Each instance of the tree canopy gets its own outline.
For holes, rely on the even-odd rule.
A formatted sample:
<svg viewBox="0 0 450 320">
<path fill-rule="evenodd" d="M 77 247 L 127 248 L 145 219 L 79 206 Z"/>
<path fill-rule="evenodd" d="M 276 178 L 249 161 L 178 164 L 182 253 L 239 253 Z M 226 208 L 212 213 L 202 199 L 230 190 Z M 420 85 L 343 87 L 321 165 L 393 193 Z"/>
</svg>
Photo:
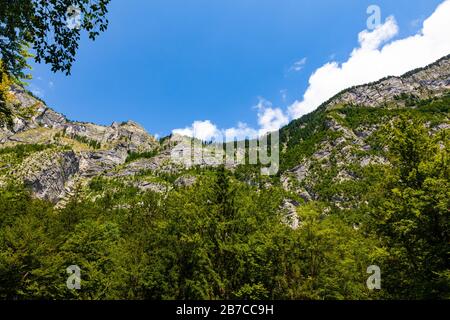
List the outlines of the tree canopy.
<svg viewBox="0 0 450 320">
<path fill-rule="evenodd" d="M 102 32 L 106 30 L 108 23 L 106 16 L 109 0 L 0 0 L 0 56 L 3 61 L 6 71 L 18 78 L 26 77 L 23 70 L 27 65 L 27 49 L 32 49 L 36 62 L 44 62 L 51 65 L 52 71 L 60 71 L 70 74 L 75 57 L 82 31 L 86 31 L 89 37 L 93 40 Z M 80 27 L 70 27 L 68 20 L 75 17 L 71 15 L 80 13 Z"/>
</svg>

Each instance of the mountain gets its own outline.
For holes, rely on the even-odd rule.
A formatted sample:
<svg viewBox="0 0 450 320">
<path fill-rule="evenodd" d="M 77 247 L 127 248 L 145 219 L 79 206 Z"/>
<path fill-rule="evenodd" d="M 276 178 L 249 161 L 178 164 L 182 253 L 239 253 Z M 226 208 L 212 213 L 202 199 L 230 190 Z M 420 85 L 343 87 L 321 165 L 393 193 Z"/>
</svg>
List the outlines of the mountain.
<svg viewBox="0 0 450 320">
<path fill-rule="evenodd" d="M 170 155 L 174 148 L 182 150 L 189 147 L 189 140 L 179 136 L 172 136 L 158 141 L 135 122 L 114 123 L 108 127 L 94 124 L 71 121 L 19 86 L 14 85 L 11 89 L 12 98 L 7 107 L 10 112 L 4 114 L 0 131 L 1 154 L 0 159 L 0 174 L 2 183 L 6 184 L 10 180 L 23 180 L 36 196 L 56 203 L 69 199 L 77 185 L 85 185 L 94 177 L 100 176 L 121 179 L 133 177 L 144 171 L 149 173 L 149 179 L 133 183 L 143 189 L 164 190 L 171 186 L 165 181 L 154 182 L 161 173 L 168 173 L 182 177 L 186 168 L 172 162 Z M 354 166 L 359 165 L 360 169 L 372 164 L 388 164 L 383 152 L 375 150 L 371 140 L 372 134 L 384 124 L 403 112 L 413 112 L 427 115 L 431 131 L 449 129 L 448 109 L 437 112 L 429 112 L 420 106 L 420 102 L 439 99 L 447 99 L 450 88 L 450 56 L 446 56 L 429 66 L 409 72 L 401 77 L 388 77 L 379 81 L 345 90 L 329 100 L 312 113 L 294 121 L 280 131 L 282 147 L 280 180 L 285 189 L 294 191 L 305 200 L 321 199 L 318 183 L 322 174 L 330 167 L 335 173 L 331 180 L 337 183 L 358 178 Z M 336 193 L 328 197 L 338 204 L 346 198 L 345 194 Z M 20 157 L 12 156 L 17 148 L 24 151 Z M 316 169 L 319 163 L 322 169 Z"/>
<path fill-rule="evenodd" d="M 436 133 L 450 128 L 449 116 L 450 68 L 450 56 L 447 56 L 426 67 L 411 71 L 400 77 L 388 77 L 372 83 L 347 89 L 338 94 L 322 105 L 314 112 L 291 123 L 281 130 L 282 142 L 285 147 L 281 165 L 283 173 L 281 179 L 286 188 L 295 188 L 306 200 L 324 198 L 338 204 L 350 195 L 345 190 L 326 196 L 320 193 L 318 185 L 325 175 L 330 180 L 326 182 L 334 186 L 349 180 L 358 180 L 357 172 L 372 164 L 387 165 L 386 150 L 377 145 L 375 137 L 382 127 L 402 114 L 411 119 L 424 119 L 430 132 Z"/>
<path fill-rule="evenodd" d="M 272 148 L 271 156 L 279 150 L 279 172 L 275 175 L 264 175 L 264 160 L 251 164 L 224 163 L 214 157 L 224 146 L 174 135 L 157 140 L 133 121 L 104 126 L 71 121 L 19 86 L 2 77 L 0 87 L 0 299 L 318 299 L 448 299 L 450 295 L 450 267 L 448 258 L 450 238 L 450 169 L 448 161 L 450 118 L 450 55 L 432 64 L 399 77 L 391 77 L 343 91 L 307 115 L 290 123 L 279 131 L 279 148 Z M 242 158 L 255 152 L 254 141 L 243 141 L 233 155 Z M 77 276 L 65 272 L 79 268 L 81 280 L 81 290 L 72 290 L 67 284 Z"/>
</svg>

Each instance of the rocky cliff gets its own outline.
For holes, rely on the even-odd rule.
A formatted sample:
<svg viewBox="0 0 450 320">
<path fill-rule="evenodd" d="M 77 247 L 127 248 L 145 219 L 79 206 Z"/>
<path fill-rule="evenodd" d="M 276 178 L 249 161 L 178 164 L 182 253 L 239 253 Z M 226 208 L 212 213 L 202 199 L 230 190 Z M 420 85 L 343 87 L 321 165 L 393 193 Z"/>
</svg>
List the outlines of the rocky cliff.
<svg viewBox="0 0 450 320">
<path fill-rule="evenodd" d="M 382 128 L 402 114 L 424 120 L 429 129 L 430 135 L 450 129 L 450 115 L 448 111 L 450 106 L 450 56 L 446 56 L 429 66 L 409 72 L 400 77 L 388 77 L 372 83 L 347 89 L 333 97 L 313 113 L 295 121 L 282 129 L 285 162 L 280 180 L 284 188 L 294 192 L 306 201 L 326 199 L 342 209 L 360 205 L 361 194 L 352 194 L 351 190 L 364 189 L 364 181 L 373 167 L 390 165 L 386 155 L 386 148 L 380 148 L 377 139 Z M 310 142 L 314 143 L 314 148 L 309 148 Z"/>
<path fill-rule="evenodd" d="M 182 154 L 191 149 L 191 141 L 185 137 L 171 136 L 159 141 L 149 134 L 138 124 L 131 121 L 104 126 L 67 120 L 65 116 L 46 106 L 44 102 L 34 97 L 22 88 L 15 86 L 10 90 L 14 100 L 8 103 L 9 112 L 7 121 L 0 122 L 0 186 L 10 181 L 22 181 L 31 188 L 35 196 L 60 204 L 70 198 L 77 186 L 84 186 L 95 177 L 122 181 L 141 190 L 167 192 L 174 187 L 188 187 L 195 184 L 196 178 L 192 172 L 193 166 L 203 168 L 212 164 L 204 162 L 191 164 L 173 162 L 173 154 Z M 408 73 L 400 77 L 388 77 L 377 82 L 348 89 L 338 94 L 311 114 L 294 121 L 280 131 L 282 147 L 281 158 L 281 172 L 268 183 L 280 183 L 287 191 L 292 192 L 305 201 L 325 197 L 320 188 L 322 182 L 333 183 L 338 186 L 360 180 L 362 169 L 376 165 L 389 165 L 382 150 L 376 148 L 372 137 L 378 130 L 404 110 L 420 110 L 421 102 L 433 103 L 434 99 L 447 96 L 450 91 L 450 55 L 429 66 Z M 450 129 L 448 109 L 436 113 L 428 112 L 430 133 Z M 331 200 L 342 207 L 349 206 L 349 193 L 343 189 L 332 193 Z M 299 201 L 286 199 L 286 209 L 295 208 Z M 247 175 L 244 180 L 254 184 L 253 178 Z M 21 150 L 18 146 L 31 146 Z M 235 171 L 237 166 L 227 166 Z M 300 222 L 294 220 L 295 227 Z"/>
<path fill-rule="evenodd" d="M 385 105 L 399 101 L 401 97 L 409 96 L 422 99 L 434 97 L 446 93 L 450 88 L 450 56 L 447 56 L 426 67 L 411 71 L 400 77 L 389 77 L 370 84 L 355 87 L 345 90 L 327 102 L 327 107 L 332 107 L 336 105 L 350 104 L 374 107 Z"/>
</svg>

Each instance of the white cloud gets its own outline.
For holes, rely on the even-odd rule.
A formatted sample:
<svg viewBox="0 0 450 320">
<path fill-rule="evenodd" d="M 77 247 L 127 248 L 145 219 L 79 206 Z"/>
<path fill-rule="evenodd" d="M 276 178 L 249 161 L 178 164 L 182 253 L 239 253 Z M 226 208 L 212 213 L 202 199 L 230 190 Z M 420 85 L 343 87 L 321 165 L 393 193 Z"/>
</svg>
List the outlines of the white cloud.
<svg viewBox="0 0 450 320">
<path fill-rule="evenodd" d="M 195 138 L 205 141 L 215 141 L 220 142 L 224 141 L 243 140 L 247 138 L 253 138 L 258 135 L 258 131 L 250 127 L 246 123 L 240 122 L 238 123 L 237 127 L 234 127 L 226 129 L 220 129 L 214 124 L 209 120 L 203 121 L 195 121 L 189 126 L 183 129 L 178 129 L 172 130 L 172 133 Z"/>
<path fill-rule="evenodd" d="M 307 58 L 305 57 L 300 60 L 296 61 L 289 69 L 290 72 L 295 71 L 293 72 L 298 72 L 302 70 L 307 61 Z"/>
<path fill-rule="evenodd" d="M 280 108 L 273 108 L 272 103 L 262 98 L 260 100 L 256 107 L 258 111 L 258 123 L 260 127 L 259 132 L 260 135 L 273 131 L 277 130 L 288 123 L 289 119 Z"/>
<path fill-rule="evenodd" d="M 424 21 L 422 30 L 413 36 L 389 42 L 392 38 L 398 34 L 398 27 L 394 18 L 390 17 L 381 25 L 372 31 L 364 30 L 358 35 L 359 47 L 353 50 L 348 60 L 344 63 L 330 62 L 317 69 L 311 76 L 309 80 L 309 86 L 301 100 L 294 103 L 289 107 L 290 117 L 297 118 L 314 110 L 321 104 L 343 89 L 356 85 L 360 85 L 369 82 L 391 75 L 398 76 L 413 69 L 427 65 L 450 53 L 450 0 L 446 0 L 437 8 L 433 14 Z"/>
<path fill-rule="evenodd" d="M 450 0 L 445 0 L 429 18 L 424 21 L 422 29 L 418 34 L 402 39 L 392 40 L 398 34 L 399 29 L 394 17 L 388 17 L 385 22 L 372 31 L 364 30 L 358 34 L 359 46 L 353 50 L 347 61 L 340 63 L 333 61 L 327 63 L 318 69 L 310 76 L 309 85 L 301 101 L 297 101 L 288 107 L 287 113 L 280 108 L 272 106 L 270 102 L 262 98 L 256 106 L 258 129 L 252 128 L 240 121 L 235 128 L 220 129 L 209 120 L 201 121 L 196 121 L 191 125 L 183 129 L 174 129 L 172 133 L 194 137 L 207 141 L 211 140 L 220 141 L 225 137 L 227 141 L 238 139 L 252 138 L 280 128 L 288 123 L 290 119 L 299 117 L 313 111 L 321 104 L 342 90 L 355 85 L 359 85 L 374 81 L 389 75 L 399 76 L 406 72 L 429 64 L 450 53 Z M 303 58 L 292 66 L 290 71 L 300 71 L 308 59 Z M 284 100 L 286 92 L 282 90 L 281 93 Z"/>
<path fill-rule="evenodd" d="M 395 17 L 391 16 L 387 18 L 385 23 L 380 25 L 372 31 L 365 30 L 359 33 L 358 38 L 362 50 L 375 50 L 379 48 L 381 44 L 385 43 L 387 41 L 391 40 L 394 36 L 398 34 L 399 29 L 396 22 Z"/>
<path fill-rule="evenodd" d="M 176 129 L 171 132 L 174 134 L 178 134 L 186 136 L 193 137 L 206 141 L 224 141 L 243 140 L 247 138 L 251 139 L 269 132 L 277 130 L 288 123 L 289 119 L 287 115 L 279 108 L 272 107 L 272 103 L 260 97 L 258 104 L 253 108 L 257 109 L 257 114 L 259 129 L 250 128 L 246 123 L 240 122 L 235 127 L 224 129 L 220 129 L 209 120 L 201 121 L 194 121 L 192 125 L 182 129 Z"/>
<path fill-rule="evenodd" d="M 258 131 L 250 127 L 245 123 L 239 122 L 237 128 L 235 128 L 235 127 L 224 130 L 225 140 L 228 141 L 239 140 L 237 141 L 254 138 L 258 136 Z"/>
<path fill-rule="evenodd" d="M 196 138 L 204 141 L 208 141 L 213 140 L 220 136 L 221 134 L 220 130 L 211 121 L 208 120 L 204 121 L 196 121 L 190 126 L 183 129 L 176 129 L 172 131 L 173 134 L 177 134 Z"/>
</svg>

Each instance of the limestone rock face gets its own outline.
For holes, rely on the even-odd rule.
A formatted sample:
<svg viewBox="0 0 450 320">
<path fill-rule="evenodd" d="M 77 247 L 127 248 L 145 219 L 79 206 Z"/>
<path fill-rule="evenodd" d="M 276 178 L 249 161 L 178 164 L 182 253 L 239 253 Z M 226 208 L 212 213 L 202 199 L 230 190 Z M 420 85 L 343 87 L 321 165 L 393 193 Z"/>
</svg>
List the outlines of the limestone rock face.
<svg viewBox="0 0 450 320">
<path fill-rule="evenodd" d="M 73 138 L 84 138 L 90 141 L 94 141 L 108 148 L 120 148 L 130 152 L 142 152 L 154 150 L 160 145 L 155 138 L 147 133 L 143 127 L 132 121 L 125 122 L 121 123 L 115 122 L 110 126 L 103 126 L 90 123 L 75 122 L 67 120 L 65 116 L 48 107 L 41 101 L 33 97 L 21 87 L 14 86 L 11 91 L 15 100 L 13 121 L 13 126 L 9 128 L 4 125 L 0 130 L 0 143 L 4 143 L 8 141 L 15 141 L 15 136 L 25 131 L 38 128 L 59 129 L 66 135 Z"/>
<path fill-rule="evenodd" d="M 11 112 L 7 122 L 0 123 L 0 148 L 26 144 L 47 145 L 51 148 L 26 155 L 15 163 L 8 162 L 9 157 L 0 154 L 0 187 L 7 179 L 17 179 L 25 182 L 37 197 L 59 203 L 66 201 L 70 198 L 78 183 L 87 185 L 92 178 L 100 176 L 106 179 L 116 179 L 134 186 L 144 191 L 148 190 L 164 193 L 174 187 L 183 188 L 195 185 L 197 178 L 195 174 L 184 172 L 185 169 L 215 167 L 223 162 L 216 156 L 216 144 L 204 144 L 200 141 L 176 134 L 159 141 L 145 131 L 143 127 L 133 121 L 115 122 L 108 126 L 71 121 L 19 86 L 13 86 L 11 90 L 14 102 L 8 102 Z M 402 107 L 407 97 L 413 96 L 420 99 L 439 96 L 450 90 L 450 55 L 427 67 L 412 71 L 400 77 L 389 77 L 373 83 L 348 89 L 337 95 L 325 104 L 318 112 L 322 112 L 320 125 L 302 122 L 292 128 L 294 133 L 298 130 L 308 130 L 314 134 L 318 131 L 322 135 L 311 143 L 311 149 L 304 153 L 298 152 L 299 159 L 291 159 L 289 167 L 282 170 L 280 178 L 281 185 L 288 191 L 296 194 L 295 199 L 307 201 L 320 200 L 320 193 L 316 187 L 322 180 L 345 184 L 359 178 L 358 169 L 370 169 L 372 165 L 389 165 L 384 153 L 371 143 L 374 134 L 382 125 L 384 120 L 374 123 L 369 121 L 358 123 L 342 109 L 346 105 L 373 107 Z M 293 229 L 300 225 L 295 209 L 300 204 L 292 200 L 286 200 L 281 208 L 287 212 L 286 221 Z M 431 133 L 450 129 L 447 115 L 447 123 L 430 123 L 429 129 Z M 346 203 L 345 194 L 338 194 L 333 197 L 336 204 Z M 227 169 L 234 170 L 237 165 L 231 162 L 226 164 Z M 326 177 L 326 171 L 333 169 L 333 176 Z M 283 153 L 291 145 L 284 141 Z M 248 178 L 247 184 L 258 185 Z M 303 135 L 298 140 L 309 139 L 307 135 Z M 288 127 L 287 134 L 287 142 L 291 138 Z M 129 154 L 133 154 L 132 161 L 127 161 Z"/>
<path fill-rule="evenodd" d="M 12 110 L 11 123 L 2 124 L 0 128 L 0 144 L 7 146 L 13 146 L 19 144 L 38 144 L 68 146 L 64 143 L 59 143 L 64 139 L 72 141 L 73 146 L 77 144 L 85 145 L 74 151 L 67 151 L 61 152 L 61 148 L 40 152 L 26 159 L 17 171 L 17 177 L 23 180 L 31 189 L 36 197 L 49 200 L 55 203 L 62 199 L 67 197 L 75 186 L 75 181 L 81 178 L 87 179 L 113 171 L 117 167 L 124 164 L 128 154 L 152 151 L 159 148 L 159 142 L 152 136 L 146 132 L 144 128 L 135 122 L 131 121 L 120 123 L 116 122 L 109 126 L 103 126 L 95 124 L 69 121 L 65 116 L 48 107 L 40 100 L 34 97 L 24 89 L 18 86 L 12 86 L 11 91 L 14 100 L 8 107 Z M 94 143 L 97 150 L 93 150 Z"/>
<path fill-rule="evenodd" d="M 375 107 L 394 101 L 399 96 L 403 94 L 412 95 L 421 98 L 427 98 L 444 93 L 450 89 L 450 55 L 439 60 L 435 63 L 425 68 L 414 70 L 400 77 L 389 77 L 374 83 L 359 86 L 346 90 L 338 95 L 328 103 L 328 107 L 332 107 L 339 104 L 346 104 L 361 105 Z"/>
<path fill-rule="evenodd" d="M 306 179 L 306 178 L 309 174 L 310 167 L 311 163 L 310 161 L 307 161 L 289 171 L 294 174 L 296 179 L 300 182 Z"/>
<path fill-rule="evenodd" d="M 67 121 L 65 117 L 62 115 L 49 108 L 45 108 L 40 115 L 35 118 L 36 121 L 40 126 L 54 128 L 61 128 L 67 125 Z"/>
<path fill-rule="evenodd" d="M 111 127 L 118 133 L 114 134 L 119 137 L 119 140 L 126 140 L 120 145 L 127 150 L 131 152 L 142 152 L 154 150 L 157 143 L 156 139 L 148 134 L 143 127 L 136 123 L 137 122 L 130 121 L 120 124 L 114 123 Z"/>
<path fill-rule="evenodd" d="M 214 152 L 214 145 L 202 145 L 201 141 L 178 135 L 173 135 L 164 141 L 161 146 L 158 154 L 151 158 L 143 158 L 126 164 L 116 172 L 111 172 L 107 174 L 110 176 L 116 176 L 120 177 L 127 176 L 132 176 L 144 171 L 149 171 L 155 173 L 167 173 L 172 174 L 177 173 L 185 169 L 188 169 L 194 166 L 205 167 L 213 167 L 219 165 L 219 161 L 207 157 Z"/>
<path fill-rule="evenodd" d="M 294 230 L 298 229 L 301 224 L 300 220 L 297 213 L 297 208 L 301 205 L 295 201 L 288 199 L 284 199 L 281 209 L 284 214 L 283 218 L 283 222 L 292 229 Z"/>
<path fill-rule="evenodd" d="M 11 92 L 16 100 L 15 107 L 16 107 L 15 118 L 20 119 L 23 124 L 12 131 L 16 133 L 25 130 L 38 127 L 40 126 L 48 128 L 60 128 L 69 122 L 68 121 L 65 116 L 55 111 L 47 106 L 41 101 L 32 96 L 22 88 L 14 85 Z"/>
<path fill-rule="evenodd" d="M 67 135 L 74 137 L 83 137 L 93 141 L 95 141 L 105 146 L 120 148 L 128 151 L 129 152 L 144 152 L 153 150 L 159 145 L 155 138 L 147 133 L 144 128 L 132 121 L 129 121 L 124 123 L 119 123 L 115 122 L 109 127 L 88 123 L 83 123 L 75 122 L 66 124 L 64 128 Z"/>
<path fill-rule="evenodd" d="M 65 196 L 66 190 L 65 186 L 70 180 L 79 170 L 79 159 L 73 151 L 68 151 L 54 154 L 50 157 L 44 158 L 40 158 L 41 162 L 39 166 L 34 167 L 35 163 L 30 162 L 26 164 L 28 170 L 25 172 L 24 181 L 26 185 L 30 187 L 34 194 L 39 198 L 48 200 L 55 203 L 61 198 Z"/>
<path fill-rule="evenodd" d="M 80 175 L 86 177 L 92 177 L 106 172 L 113 169 L 117 166 L 124 163 L 126 159 L 127 155 L 126 151 L 122 150 L 106 150 L 108 151 L 88 152 L 84 152 L 80 154 Z"/>
</svg>

